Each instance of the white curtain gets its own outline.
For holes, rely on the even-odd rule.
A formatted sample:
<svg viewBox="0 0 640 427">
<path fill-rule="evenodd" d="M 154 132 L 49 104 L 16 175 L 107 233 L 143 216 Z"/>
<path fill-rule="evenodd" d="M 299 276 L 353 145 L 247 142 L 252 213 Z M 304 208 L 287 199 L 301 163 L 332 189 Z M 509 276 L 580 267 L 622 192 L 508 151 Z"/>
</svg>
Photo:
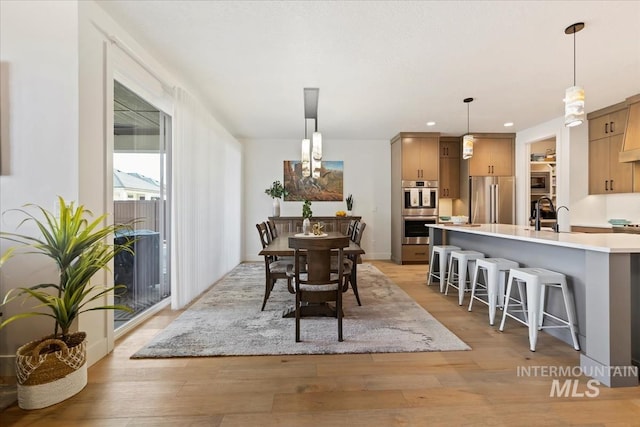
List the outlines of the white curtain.
<svg viewBox="0 0 640 427">
<path fill-rule="evenodd" d="M 198 100 L 183 89 L 177 88 L 175 93 L 174 128 L 174 139 L 172 147 L 172 278 L 172 309 L 179 309 L 186 305 L 239 263 L 241 258 L 241 175 L 242 154 L 240 143 L 225 130 Z"/>
</svg>

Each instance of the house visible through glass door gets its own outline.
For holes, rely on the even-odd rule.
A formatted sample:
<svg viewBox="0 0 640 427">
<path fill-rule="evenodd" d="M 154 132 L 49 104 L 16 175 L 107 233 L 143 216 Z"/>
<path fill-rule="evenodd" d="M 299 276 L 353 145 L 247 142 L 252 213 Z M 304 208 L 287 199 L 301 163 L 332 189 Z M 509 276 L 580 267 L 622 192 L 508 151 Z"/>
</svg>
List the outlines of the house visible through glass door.
<svg viewBox="0 0 640 427">
<path fill-rule="evenodd" d="M 117 329 L 171 295 L 169 259 L 170 249 L 169 232 L 170 228 L 168 183 L 170 170 L 169 153 L 171 133 L 171 117 L 164 113 L 118 81 L 114 81 L 114 126 L 113 181 L 114 221 L 118 223 L 132 223 L 130 230 L 115 236 L 116 243 L 130 242 L 133 253 L 121 252 L 114 261 L 114 283 L 125 285 L 115 298 L 116 303 L 129 306 L 133 312 L 115 311 L 113 328 Z"/>
</svg>

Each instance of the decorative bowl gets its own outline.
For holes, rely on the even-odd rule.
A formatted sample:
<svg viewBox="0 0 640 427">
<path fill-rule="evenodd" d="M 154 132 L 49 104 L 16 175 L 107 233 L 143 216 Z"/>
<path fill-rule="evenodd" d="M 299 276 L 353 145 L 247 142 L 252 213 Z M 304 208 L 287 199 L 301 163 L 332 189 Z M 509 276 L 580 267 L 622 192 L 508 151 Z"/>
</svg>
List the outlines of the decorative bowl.
<svg viewBox="0 0 640 427">
<path fill-rule="evenodd" d="M 449 216 L 441 216 L 439 217 L 440 221 L 447 222 L 451 220 L 451 217 Z"/>
<path fill-rule="evenodd" d="M 631 221 L 624 219 L 611 219 L 607 221 L 614 226 L 621 226 L 632 223 L 631 222 Z"/>
<path fill-rule="evenodd" d="M 466 216 L 452 216 L 451 218 L 451 222 L 454 224 L 466 224 L 468 221 L 468 217 Z"/>
</svg>

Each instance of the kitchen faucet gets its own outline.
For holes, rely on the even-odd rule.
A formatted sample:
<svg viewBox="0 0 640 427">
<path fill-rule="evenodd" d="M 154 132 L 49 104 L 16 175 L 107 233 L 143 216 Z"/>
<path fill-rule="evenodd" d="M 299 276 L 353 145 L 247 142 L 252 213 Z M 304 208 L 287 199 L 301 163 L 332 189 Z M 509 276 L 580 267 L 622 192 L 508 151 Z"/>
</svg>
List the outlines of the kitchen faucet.
<svg viewBox="0 0 640 427">
<path fill-rule="evenodd" d="M 556 221 L 553 227 L 553 230 L 557 233 L 559 233 L 559 220 L 558 222 L 559 216 L 559 211 L 563 208 L 567 210 L 569 213 L 569 211 L 568 207 L 564 206 L 561 206 L 556 209 Z"/>
<path fill-rule="evenodd" d="M 551 208 L 551 212 L 555 214 L 556 214 L 556 212 L 552 201 L 551 198 L 547 197 L 548 196 L 543 196 L 538 199 L 536 203 L 535 231 L 540 231 L 541 227 L 541 223 L 540 204 L 541 201 L 546 199 L 549 203 Z M 557 223 L 557 214 L 556 216 L 556 225 Z M 555 232 L 555 227 L 554 230 Z"/>
</svg>

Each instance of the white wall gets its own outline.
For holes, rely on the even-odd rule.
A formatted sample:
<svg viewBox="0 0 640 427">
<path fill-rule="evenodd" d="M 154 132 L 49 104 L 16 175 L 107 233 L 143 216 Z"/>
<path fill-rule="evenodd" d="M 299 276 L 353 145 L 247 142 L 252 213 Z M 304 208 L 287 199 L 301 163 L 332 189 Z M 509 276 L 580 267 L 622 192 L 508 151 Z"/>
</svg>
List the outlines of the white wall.
<svg viewBox="0 0 640 427">
<path fill-rule="evenodd" d="M 559 216 L 562 231 L 568 231 L 572 225 L 608 226 L 608 218 L 625 218 L 635 222 L 640 222 L 640 194 L 588 195 L 588 170 L 589 164 L 588 123 L 572 128 L 565 128 L 563 117 L 555 119 L 517 133 L 516 138 L 517 214 L 518 224 L 528 224 L 529 208 L 529 195 L 528 180 L 524 179 L 529 173 L 529 144 L 556 136 L 556 168 L 558 192 L 557 196 L 558 206 L 564 205 L 571 209 L 568 214 L 563 210 Z"/>
<path fill-rule="evenodd" d="M 344 161 L 344 195 L 353 194 L 354 199 L 353 214 L 361 217 L 367 224 L 362 243 L 367 259 L 389 259 L 391 250 L 390 235 L 390 183 L 391 165 L 389 140 L 332 140 L 323 135 L 323 158 L 336 161 Z M 266 220 L 272 210 L 272 198 L 263 192 L 276 180 L 283 181 L 283 160 L 299 160 L 301 140 L 248 140 L 244 142 L 244 228 L 244 260 L 260 260 L 258 253 L 261 248 L 256 229 L 255 224 Z M 323 202 L 317 201 L 312 203 L 313 214 L 319 216 L 333 216 L 337 210 L 346 210 L 345 202 Z M 281 216 L 301 216 L 302 202 L 281 202 Z"/>
<path fill-rule="evenodd" d="M 0 210 L 4 211 L 30 203 L 39 204 L 51 210 L 54 206 L 56 194 L 72 200 L 78 197 L 78 22 L 78 14 L 75 2 L 2 2 L 0 4 L 0 60 L 2 64 L 2 105 L 3 109 L 1 150 L 2 166 L 0 181 Z M 51 277 L 55 270 L 51 263 L 37 256 L 15 257 L 0 270 L 0 294 L 4 295 L 10 288 L 37 284 Z M 7 374 L 5 360 L 19 345 L 53 332 L 53 325 L 44 318 L 18 321 L 0 331 L 0 354 L 3 358 L 0 374 Z M 0 219 L 0 231 L 15 231 L 15 216 L 9 215 Z M 21 310 L 19 303 L 3 308 L 5 318 Z M 0 241 L 0 253 L 4 253 L 9 245 L 7 241 Z M 19 231 L 30 235 L 35 229 L 27 225 Z"/>
<path fill-rule="evenodd" d="M 35 203 L 54 210 L 56 195 L 84 204 L 95 213 L 111 211 L 111 165 L 111 153 L 108 148 L 112 132 L 112 97 L 111 80 L 115 71 L 113 51 L 115 47 L 95 28 L 95 23 L 127 43 L 157 73 L 167 80 L 194 93 L 193 84 L 171 75 L 117 24 L 94 3 L 87 1 L 0 1 L 0 86 L 2 93 L 0 204 L 0 211 L 17 208 L 27 203 Z M 207 165 L 207 170 L 217 169 L 227 184 L 223 186 L 236 195 L 225 198 L 216 196 L 215 187 L 209 196 L 224 207 L 224 216 L 229 219 L 216 251 L 221 259 L 221 276 L 241 260 L 241 244 L 232 238 L 241 234 L 241 173 L 242 157 L 240 144 L 223 129 L 219 134 L 222 147 Z M 19 320 L 0 331 L 0 375 L 13 375 L 13 357 L 18 346 L 53 332 L 51 319 L 30 318 Z M 55 280 L 55 266 L 37 257 L 16 256 L 4 265 L 0 273 L 0 294 L 4 295 L 9 289 Z M 81 316 L 77 326 L 88 333 L 90 365 L 111 350 L 113 343 L 113 325 L 109 312 L 100 311 Z M 15 216 L 7 215 L 0 220 L 0 231 L 16 232 Z M 16 304 L 2 308 L 5 317 L 23 311 L 24 307 Z M 6 240 L 0 240 L 0 254 L 10 246 Z M 35 232 L 34 228 L 22 227 L 19 231 L 27 234 Z M 109 279 L 106 272 L 97 281 Z M 211 277 L 209 282 L 214 283 L 219 277 Z M 199 209 L 196 203 L 187 209 Z"/>
</svg>

